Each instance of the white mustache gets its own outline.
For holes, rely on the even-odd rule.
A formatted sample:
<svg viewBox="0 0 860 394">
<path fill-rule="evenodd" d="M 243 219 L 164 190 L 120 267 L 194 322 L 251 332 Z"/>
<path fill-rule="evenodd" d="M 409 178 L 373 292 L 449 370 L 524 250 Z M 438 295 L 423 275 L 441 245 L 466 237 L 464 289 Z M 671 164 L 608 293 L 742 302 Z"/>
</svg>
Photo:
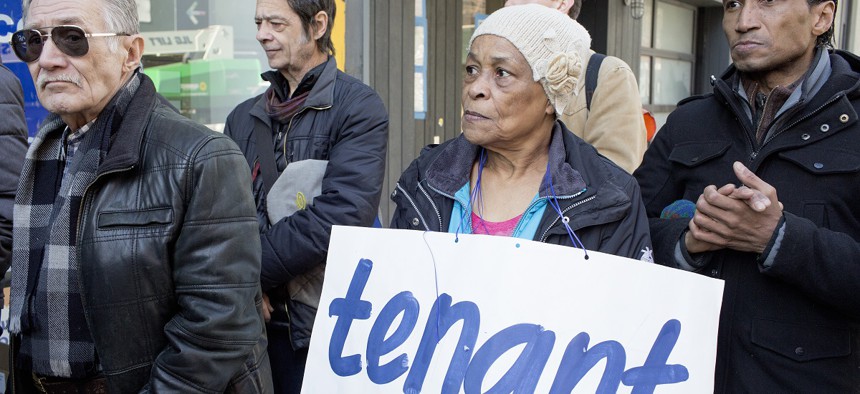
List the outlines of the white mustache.
<svg viewBox="0 0 860 394">
<path fill-rule="evenodd" d="M 72 75 L 65 74 L 61 74 L 49 76 L 45 74 L 40 73 L 37 78 L 37 85 L 42 90 L 45 86 L 45 85 L 51 82 L 67 82 L 72 83 L 79 87 L 82 87 L 82 85 L 79 77 Z"/>
</svg>

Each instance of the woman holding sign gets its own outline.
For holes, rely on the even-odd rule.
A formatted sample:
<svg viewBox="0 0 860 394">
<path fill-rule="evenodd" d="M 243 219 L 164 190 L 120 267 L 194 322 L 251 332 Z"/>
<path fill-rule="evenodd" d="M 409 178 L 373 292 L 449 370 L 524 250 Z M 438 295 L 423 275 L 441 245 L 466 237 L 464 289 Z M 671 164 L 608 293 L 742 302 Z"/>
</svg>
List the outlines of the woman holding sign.
<svg viewBox="0 0 860 394">
<path fill-rule="evenodd" d="M 429 147 L 404 171 L 391 197 L 397 206 L 390 225 L 395 228 L 456 233 L 502 235 L 576 247 L 647 261 L 652 261 L 648 224 L 638 185 L 632 176 L 597 153 L 595 149 L 570 132 L 557 117 L 572 107 L 572 101 L 581 84 L 591 39 L 584 27 L 562 13 L 540 5 L 502 7 L 479 25 L 472 37 L 464 71 L 462 135 L 435 147 Z"/>
</svg>

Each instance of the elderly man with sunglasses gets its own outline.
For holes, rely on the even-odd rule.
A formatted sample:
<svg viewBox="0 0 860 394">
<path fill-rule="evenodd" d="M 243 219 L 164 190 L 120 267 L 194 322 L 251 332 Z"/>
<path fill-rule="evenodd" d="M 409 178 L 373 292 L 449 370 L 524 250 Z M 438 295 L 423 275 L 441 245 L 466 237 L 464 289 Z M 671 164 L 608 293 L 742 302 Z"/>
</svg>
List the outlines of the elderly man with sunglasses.
<svg viewBox="0 0 860 394">
<path fill-rule="evenodd" d="M 246 187 L 251 178 L 241 152 L 231 140 L 177 114 L 155 91 L 152 81 L 139 72 L 144 41 L 139 34 L 135 0 L 32 0 L 23 3 L 24 29 L 13 34 L 11 44 L 16 55 L 28 64 L 41 104 L 53 114 L 43 123 L 27 154 L 14 207 L 10 330 L 13 334 L 12 384 L 18 392 L 71 393 L 171 392 L 175 393 L 272 392 L 261 306 L 260 247 L 253 197 Z"/>
</svg>

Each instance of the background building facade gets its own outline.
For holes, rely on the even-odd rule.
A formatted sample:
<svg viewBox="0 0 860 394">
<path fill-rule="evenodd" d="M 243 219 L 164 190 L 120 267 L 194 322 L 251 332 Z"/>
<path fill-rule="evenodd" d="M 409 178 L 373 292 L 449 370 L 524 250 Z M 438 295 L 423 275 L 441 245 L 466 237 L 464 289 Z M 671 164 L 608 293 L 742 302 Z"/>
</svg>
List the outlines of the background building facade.
<svg viewBox="0 0 860 394">
<path fill-rule="evenodd" d="M 460 134 L 460 91 L 466 46 L 477 22 L 504 5 L 504 0 L 336 0 L 338 9 L 333 34 L 339 67 L 378 90 L 390 113 L 390 134 L 385 196 L 393 190 L 400 172 L 418 155 L 424 146 L 452 138 Z M 137 0 L 145 41 L 144 71 L 156 81 L 158 90 L 187 116 L 220 131 L 231 108 L 245 99 L 266 90 L 258 74 L 269 68 L 259 44 L 255 41 L 254 6 L 237 7 L 233 0 Z M 722 28 L 722 2 L 718 0 L 584 0 L 579 20 L 592 34 L 594 50 L 626 60 L 638 77 L 643 107 L 652 111 L 660 126 L 678 101 L 690 95 L 710 92 L 710 75 L 719 75 L 731 61 Z M 22 79 L 27 103 L 26 113 L 31 135 L 46 114 L 39 104 L 26 67 L 15 57 L 7 43 L 13 32 L 20 28 L 21 8 L 19 0 L 0 0 L 0 57 Z M 860 53 L 860 30 L 851 27 L 860 17 L 860 9 L 849 0 L 839 1 L 835 42 L 838 47 Z M 384 223 L 391 216 L 387 197 L 380 210 Z"/>
</svg>

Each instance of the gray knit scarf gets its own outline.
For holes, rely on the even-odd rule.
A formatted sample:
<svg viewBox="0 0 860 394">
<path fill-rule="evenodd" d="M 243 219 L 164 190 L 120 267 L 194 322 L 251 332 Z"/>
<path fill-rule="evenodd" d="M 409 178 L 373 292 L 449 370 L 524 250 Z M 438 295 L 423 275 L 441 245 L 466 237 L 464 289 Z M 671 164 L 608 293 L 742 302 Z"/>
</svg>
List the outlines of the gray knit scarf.
<svg viewBox="0 0 860 394">
<path fill-rule="evenodd" d="M 136 73 L 104 109 L 90 129 L 84 134 L 78 151 L 68 163 L 64 155 L 64 133 L 65 125 L 59 116 L 52 115 L 44 122 L 27 153 L 14 205 L 12 279 L 11 284 L 10 331 L 21 335 L 17 364 L 41 375 L 78 378 L 91 376 L 98 367 L 93 342 L 85 316 L 79 287 L 78 217 L 87 187 L 95 180 L 99 166 L 109 149 L 111 136 L 122 117 L 140 83 L 140 76 Z M 70 166 L 67 176 L 63 176 L 64 166 Z"/>
</svg>

